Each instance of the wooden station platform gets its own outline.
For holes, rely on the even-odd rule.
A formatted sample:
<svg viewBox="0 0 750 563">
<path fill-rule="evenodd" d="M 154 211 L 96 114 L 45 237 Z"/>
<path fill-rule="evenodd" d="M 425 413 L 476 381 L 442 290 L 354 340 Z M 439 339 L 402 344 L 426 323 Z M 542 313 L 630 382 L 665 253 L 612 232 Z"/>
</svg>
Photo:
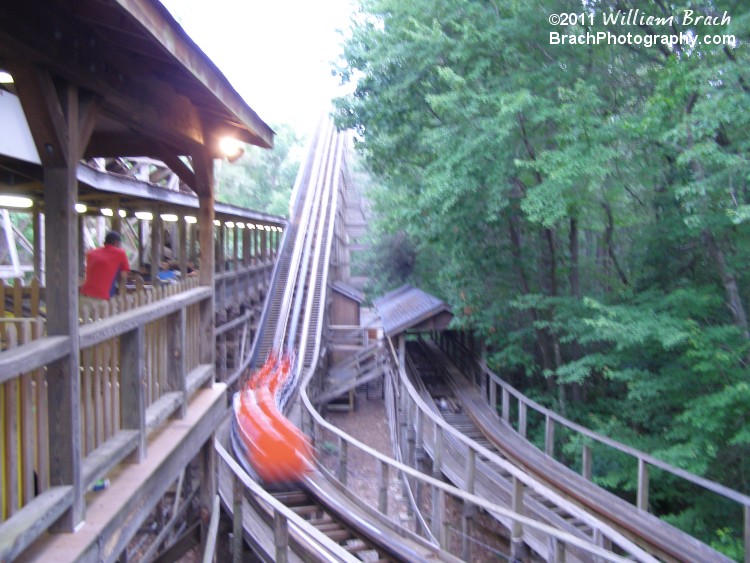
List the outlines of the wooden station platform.
<svg viewBox="0 0 750 563">
<path fill-rule="evenodd" d="M 126 547 L 145 519 L 179 475 L 180 471 L 195 457 L 210 438 L 226 413 L 227 405 L 226 384 L 216 382 L 212 387 L 199 389 L 192 398 L 184 418 L 168 420 L 161 428 L 152 433 L 149 439 L 146 459 L 140 463 L 124 463 L 108 475 L 111 484 L 108 489 L 87 494 L 86 519 L 75 533 L 45 534 L 20 557 L 17 561 L 80 561 L 89 562 L 114 561 Z"/>
</svg>

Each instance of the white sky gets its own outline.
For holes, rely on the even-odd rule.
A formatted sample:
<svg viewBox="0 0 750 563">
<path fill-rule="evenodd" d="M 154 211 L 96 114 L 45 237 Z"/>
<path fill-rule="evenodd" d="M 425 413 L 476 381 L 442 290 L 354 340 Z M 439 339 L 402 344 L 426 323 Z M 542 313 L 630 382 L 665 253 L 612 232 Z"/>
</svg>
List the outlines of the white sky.
<svg viewBox="0 0 750 563">
<path fill-rule="evenodd" d="M 222 72 L 245 101 L 270 125 L 284 123 L 292 124 L 301 133 L 307 132 L 329 106 L 329 100 L 336 95 L 336 78 L 331 75 L 331 63 L 340 53 L 341 36 L 336 31 L 348 29 L 352 0 L 161 0 L 194 41 Z"/>
</svg>

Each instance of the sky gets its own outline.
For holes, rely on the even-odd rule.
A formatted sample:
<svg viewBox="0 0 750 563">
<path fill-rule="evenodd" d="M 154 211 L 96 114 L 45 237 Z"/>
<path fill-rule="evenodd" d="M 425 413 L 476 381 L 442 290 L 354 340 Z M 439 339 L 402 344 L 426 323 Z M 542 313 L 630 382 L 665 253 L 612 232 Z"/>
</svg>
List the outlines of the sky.
<svg viewBox="0 0 750 563">
<path fill-rule="evenodd" d="M 331 62 L 339 56 L 341 37 L 337 30 L 347 30 L 353 0 L 160 0 L 200 48 L 218 67 L 249 106 L 269 125 L 290 124 L 301 133 L 310 131 L 322 113 L 329 108 L 329 100 L 339 93 L 336 78 L 331 75 Z"/>
</svg>

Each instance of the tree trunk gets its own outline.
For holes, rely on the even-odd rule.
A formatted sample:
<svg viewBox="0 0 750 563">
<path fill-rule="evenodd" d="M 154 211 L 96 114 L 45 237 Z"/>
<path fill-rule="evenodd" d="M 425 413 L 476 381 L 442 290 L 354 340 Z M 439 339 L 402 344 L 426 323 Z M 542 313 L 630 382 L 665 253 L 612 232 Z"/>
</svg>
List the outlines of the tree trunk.
<svg viewBox="0 0 750 563">
<path fill-rule="evenodd" d="M 709 254 L 716 265 L 720 277 L 726 293 L 726 303 L 731 313 L 735 325 L 741 330 L 744 337 L 750 340 L 750 332 L 746 312 L 742 300 L 735 275 L 730 270 L 726 262 L 726 258 L 723 251 L 719 246 L 713 234 L 708 230 L 704 230 L 702 234 Z"/>
<path fill-rule="evenodd" d="M 518 216 L 512 215 L 509 219 L 509 233 L 511 244 L 511 250 L 523 295 L 529 295 L 531 291 L 528 276 L 523 265 L 522 256 L 522 248 L 519 221 Z M 535 333 L 538 351 L 542 361 L 542 367 L 546 370 L 551 369 L 552 363 L 550 346 L 546 334 L 535 327 Z M 531 309 L 530 312 L 534 325 L 539 319 L 539 312 L 535 309 Z"/>
<path fill-rule="evenodd" d="M 607 218 L 607 225 L 605 233 L 605 240 L 608 254 L 612 262 L 621 281 L 626 286 L 630 285 L 629 284 L 628 280 L 618 261 L 617 256 L 614 250 L 613 239 L 614 224 L 613 223 L 613 217 L 610 205 L 604 201 L 602 205 L 605 211 Z"/>
<path fill-rule="evenodd" d="M 579 239 L 578 222 L 576 218 L 570 218 L 569 244 L 570 264 L 570 272 L 569 276 L 570 290 L 572 296 L 581 299 L 579 260 Z"/>
</svg>

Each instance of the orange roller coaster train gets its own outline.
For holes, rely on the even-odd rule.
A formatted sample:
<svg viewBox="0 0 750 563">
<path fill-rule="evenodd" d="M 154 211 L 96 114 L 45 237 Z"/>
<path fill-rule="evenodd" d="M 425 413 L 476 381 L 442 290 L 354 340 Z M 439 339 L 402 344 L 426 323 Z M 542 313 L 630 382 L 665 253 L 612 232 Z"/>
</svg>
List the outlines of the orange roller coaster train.
<svg viewBox="0 0 750 563">
<path fill-rule="evenodd" d="M 292 375 L 293 358 L 286 354 L 280 357 L 272 352 L 263 366 L 252 374 L 242 388 L 233 396 L 233 411 L 232 440 L 235 451 L 247 469 L 251 469 L 264 483 L 298 482 L 312 467 L 312 449 L 306 436 L 280 412 L 294 388 Z"/>
</svg>

